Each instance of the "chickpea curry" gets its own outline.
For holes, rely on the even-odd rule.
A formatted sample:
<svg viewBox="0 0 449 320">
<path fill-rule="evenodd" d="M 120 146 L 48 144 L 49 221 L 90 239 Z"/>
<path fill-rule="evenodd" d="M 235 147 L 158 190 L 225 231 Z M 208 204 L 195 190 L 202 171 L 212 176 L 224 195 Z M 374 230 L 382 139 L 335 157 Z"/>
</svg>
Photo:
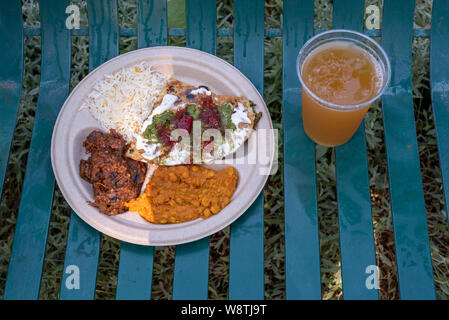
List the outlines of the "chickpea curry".
<svg viewBox="0 0 449 320">
<path fill-rule="evenodd" d="M 179 223 L 197 219 L 198 218 L 207 218 L 220 212 L 224 207 L 228 205 L 236 188 L 238 180 L 238 175 L 237 171 L 234 167 L 230 166 L 220 171 L 216 171 L 195 165 L 178 165 L 176 166 L 161 166 L 156 169 L 153 176 L 148 183 L 144 193 L 137 198 L 126 203 L 130 211 L 138 212 L 144 218 L 150 222 L 156 224 Z"/>
</svg>

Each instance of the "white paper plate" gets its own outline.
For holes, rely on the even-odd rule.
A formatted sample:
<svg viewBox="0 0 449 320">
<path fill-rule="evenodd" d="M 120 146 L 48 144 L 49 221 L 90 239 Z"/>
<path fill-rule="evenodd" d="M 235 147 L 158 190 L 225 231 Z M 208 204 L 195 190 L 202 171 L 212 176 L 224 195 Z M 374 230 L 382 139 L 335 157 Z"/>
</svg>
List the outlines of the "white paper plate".
<svg viewBox="0 0 449 320">
<path fill-rule="evenodd" d="M 212 55 L 193 49 L 178 47 L 152 47 L 138 50 L 122 55 L 108 61 L 93 71 L 80 82 L 67 99 L 60 112 L 54 128 L 51 148 L 52 164 L 56 180 L 66 200 L 79 217 L 94 228 L 112 237 L 132 243 L 144 245 L 174 245 L 193 241 L 210 235 L 224 228 L 240 217 L 254 201 L 265 185 L 274 155 L 274 138 L 271 119 L 267 108 L 258 91 L 244 75 L 230 64 Z M 185 223 L 161 225 L 151 224 L 134 212 L 128 212 L 114 216 L 110 216 L 100 213 L 98 209 L 89 205 L 88 201 L 94 201 L 92 186 L 79 177 L 79 160 L 88 158 L 81 144 L 90 132 L 102 128 L 93 118 L 87 109 L 80 110 L 81 105 L 95 83 L 106 75 L 113 73 L 126 66 L 137 64 L 146 60 L 158 71 L 193 85 L 205 85 L 218 94 L 244 96 L 256 103 L 256 111 L 263 114 L 252 137 L 237 153 L 244 154 L 232 163 L 239 173 L 239 182 L 230 204 L 219 213 L 205 220 L 199 219 Z M 256 148 L 263 139 L 266 146 L 264 161 L 256 156 L 261 150 Z M 215 169 L 222 169 L 230 164 L 217 163 L 209 166 Z"/>
</svg>

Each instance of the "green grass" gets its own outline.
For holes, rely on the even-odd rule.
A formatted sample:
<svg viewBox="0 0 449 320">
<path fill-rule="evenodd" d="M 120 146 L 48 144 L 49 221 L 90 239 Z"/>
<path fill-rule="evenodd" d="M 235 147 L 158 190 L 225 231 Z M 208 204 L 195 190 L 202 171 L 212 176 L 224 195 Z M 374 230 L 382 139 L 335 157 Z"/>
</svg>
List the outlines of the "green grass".
<svg viewBox="0 0 449 320">
<path fill-rule="evenodd" d="M 433 116 L 429 93 L 429 38 L 415 38 L 413 42 L 412 76 L 416 126 L 434 273 L 438 299 L 449 299 L 449 240 L 441 177 Z M 22 95 L 0 210 L 0 298 L 3 293 L 29 146 L 38 94 L 41 56 L 40 37 L 25 37 L 25 66 Z M 380 268 L 381 286 L 380 295 L 382 299 L 395 299 L 399 298 L 385 149 L 381 104 L 375 103 L 365 118 L 370 183 L 377 262 Z M 342 293 L 338 217 L 335 176 L 335 157 L 333 149 L 317 146 L 317 185 L 323 299 L 342 299 Z M 282 162 L 283 146 L 281 133 L 279 147 L 279 171 L 270 177 L 265 188 L 265 298 L 270 299 L 285 299 L 284 213 L 284 202 L 282 182 Z M 58 299 L 70 214 L 70 209 L 56 187 L 52 212 L 40 294 L 41 299 Z M 265 38 L 264 97 L 270 111 L 274 126 L 282 131 L 281 113 L 282 91 L 282 39 L 278 37 Z M 229 262 L 229 227 L 211 236 L 211 248 L 209 282 L 209 299 L 227 299 Z M 106 236 L 102 237 L 96 295 L 97 299 L 113 299 L 115 295 L 120 247 L 119 241 Z M 156 248 L 155 253 L 152 292 L 152 299 L 171 299 L 173 275 L 174 246 Z M 72 37 L 72 64 L 71 89 L 88 73 L 88 37 Z M 332 27 L 332 0 L 315 0 L 315 29 L 325 29 Z M 266 1 L 265 28 L 282 28 L 282 0 Z M 137 26 L 135 0 L 119 0 L 119 19 L 121 28 Z M 416 5 L 415 28 L 430 28 L 432 2 L 428 0 L 418 0 Z M 233 28 L 232 1 L 217 1 L 217 26 L 221 28 Z M 23 0 L 24 27 L 39 27 L 39 14 L 37 0 Z M 219 37 L 217 43 L 217 55 L 229 62 L 233 62 L 233 45 L 231 37 Z M 120 37 L 120 54 L 137 48 L 137 37 Z M 87 27 L 87 17 L 84 0 L 71 1 L 81 7 L 81 28 Z M 169 37 L 169 44 L 185 46 L 185 37 Z M 177 17 L 169 16 L 169 24 L 176 27 L 183 22 Z M 373 4 L 382 5 L 382 1 L 367 0 L 366 5 Z"/>
</svg>

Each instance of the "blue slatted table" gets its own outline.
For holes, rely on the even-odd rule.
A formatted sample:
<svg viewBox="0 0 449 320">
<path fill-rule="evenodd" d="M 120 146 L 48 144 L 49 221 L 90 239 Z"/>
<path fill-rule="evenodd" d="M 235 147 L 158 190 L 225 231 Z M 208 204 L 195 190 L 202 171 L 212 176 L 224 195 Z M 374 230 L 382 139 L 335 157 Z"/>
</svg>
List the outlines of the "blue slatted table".
<svg viewBox="0 0 449 320">
<path fill-rule="evenodd" d="M 122 242 L 120 249 L 120 261 L 116 293 L 116 299 L 151 299 L 151 290 L 154 252 L 154 248 L 150 247 L 140 246 Z M 142 48 L 167 44 L 167 10 L 166 3 L 162 1 L 158 2 L 153 2 L 142 0 L 137 1 L 138 27 L 138 48 Z"/>
<path fill-rule="evenodd" d="M 284 181 L 285 215 L 286 295 L 288 299 L 321 299 L 320 263 L 319 248 L 316 175 L 315 160 L 315 145 L 306 135 L 302 127 L 301 98 L 300 83 L 294 66 L 299 51 L 302 46 L 313 34 L 313 1 L 305 0 L 298 2 L 291 0 L 285 0 L 284 5 L 284 29 L 285 35 L 283 39 L 283 124 L 284 146 Z M 297 7 L 301 8 L 298 15 Z"/>
<path fill-rule="evenodd" d="M 447 80 L 449 79 L 449 67 L 445 64 L 438 63 L 441 61 L 447 61 L 449 57 L 449 0 L 439 1 L 434 3 L 432 22 L 431 46 L 430 59 L 432 98 L 436 126 L 436 130 L 438 142 L 438 148 L 444 188 L 446 214 L 449 212 L 449 127 L 447 124 L 449 123 L 449 88 Z"/>
<path fill-rule="evenodd" d="M 60 294 L 60 299 L 93 299 L 95 295 L 96 282 L 101 240 L 101 234 L 88 225 L 77 216 L 76 213 L 72 212 L 69 228 L 68 241 L 64 269 Z M 116 0 L 88 0 L 89 37 L 89 70 L 92 70 L 108 60 L 119 54 L 118 4 Z M 79 266 L 80 272 L 80 290 L 74 290 L 65 285 L 67 278 L 71 274 L 66 272 L 67 268 L 72 265 Z"/>
<path fill-rule="evenodd" d="M 3 65 L 4 68 L 0 74 L 0 113 L 2 116 L 0 118 L 0 150 L 10 150 L 19 104 L 22 85 L 23 61 L 23 26 L 21 16 L 21 8 L 19 0 L 12 3 L 1 2 L 0 7 L 0 57 L 1 61 L 7 61 L 10 63 Z M 8 160 L 9 152 L 1 152 L 0 157 L 0 201 L 1 198 Z"/>
<path fill-rule="evenodd" d="M 263 195 L 261 193 L 244 215 L 231 225 L 230 254 L 229 299 L 264 299 L 264 272 L 263 221 Z M 242 0 L 235 0 L 234 5 L 234 64 L 253 83 L 261 94 L 263 90 L 263 84 L 264 6 L 264 0 L 257 0 L 249 2 Z"/>
<path fill-rule="evenodd" d="M 365 129 L 364 121 L 349 142 L 336 148 L 336 166 L 338 211 L 340 232 L 341 260 L 343 291 L 343 298 L 348 299 L 378 299 L 378 290 L 366 288 L 365 281 L 367 276 L 366 269 L 376 265 L 370 194 L 369 184 Z M 353 1 L 349 0 L 336 0 L 333 6 L 333 29 L 348 29 L 360 32 L 363 30 L 364 0 Z"/>
<path fill-rule="evenodd" d="M 10 150 L 21 94 L 23 66 L 23 36 L 40 35 L 42 40 L 41 79 L 36 113 L 3 299 L 38 299 L 54 190 L 54 180 L 50 159 L 50 143 L 53 125 L 59 111 L 69 92 L 72 36 L 89 36 L 89 71 L 119 54 L 119 36 L 137 36 L 138 48 L 168 44 L 168 36 L 187 36 L 187 46 L 216 54 L 217 36 L 230 36 L 234 38 L 234 63 L 253 83 L 262 95 L 264 84 L 264 37 L 283 37 L 282 113 L 284 154 L 283 173 L 285 208 L 285 287 L 287 299 L 321 299 L 321 285 L 315 157 L 315 144 L 305 135 L 302 125 L 300 84 L 294 67 L 299 49 L 310 37 L 323 30 L 313 30 L 314 0 L 283 0 L 283 29 L 264 29 L 264 0 L 234 0 L 233 29 L 216 29 L 216 2 L 212 0 L 186 0 L 186 29 L 169 29 L 167 25 L 167 2 L 160 0 L 137 0 L 137 29 L 119 29 L 118 0 L 87 0 L 89 29 L 69 30 L 65 28 L 67 0 L 39 0 L 41 28 L 23 29 L 20 0 L 0 2 L 0 59 L 11 62 L 0 69 L 0 150 Z M 449 0 L 434 1 L 431 31 L 413 29 L 414 0 L 384 0 L 382 30 L 363 30 L 365 0 L 334 0 L 333 5 L 333 28 L 345 28 L 360 31 L 371 36 L 382 36 L 381 43 L 391 60 L 392 72 L 391 85 L 382 99 L 384 127 L 400 294 L 401 299 L 435 299 L 435 290 L 413 108 L 411 84 L 411 49 L 413 36 L 431 37 L 431 91 L 447 213 L 449 196 L 449 66 L 440 62 L 449 60 Z M 348 144 L 336 148 L 336 172 L 343 292 L 343 299 L 379 299 L 379 291 L 365 286 L 367 266 L 376 265 L 367 160 L 365 129 L 363 122 Z M 228 299 L 264 299 L 264 196 L 263 191 L 247 212 L 230 226 L 229 286 Z M 101 241 L 101 234 L 86 224 L 72 211 L 70 223 L 59 299 L 94 299 Z M 173 299 L 208 299 L 210 237 L 203 239 L 176 247 L 173 280 Z M 121 242 L 116 295 L 116 299 L 151 299 L 155 248 Z M 67 286 L 74 265 L 80 269 L 80 288 L 76 291 Z M 9 152 L 0 152 L 0 193 L 3 187 Z"/>
<path fill-rule="evenodd" d="M 59 111 L 69 93 L 70 71 L 71 34 L 65 27 L 65 11 L 68 1 L 50 0 L 42 0 L 40 4 L 40 12 L 42 31 L 42 67 L 37 108 L 34 123 L 33 132 L 17 220 L 4 295 L 4 299 L 37 299 L 39 292 L 52 202 L 55 182 L 51 165 L 50 150 L 52 130 Z"/>
<path fill-rule="evenodd" d="M 382 100 L 384 126 L 392 211 L 395 240 L 397 266 L 399 281 L 400 297 L 404 299 L 434 299 L 435 293 L 432 265 L 430 254 L 426 215 L 422 185 L 413 108 L 411 81 L 412 31 L 413 27 L 414 1 L 395 1 L 389 0 L 384 2 L 384 7 L 382 28 L 383 30 L 382 45 L 391 61 L 392 74 L 391 83 Z"/>
<path fill-rule="evenodd" d="M 176 246 L 173 287 L 173 299 L 207 299 L 208 295 L 209 251 L 210 238 L 206 237 L 191 243 Z M 186 2 L 187 46 L 213 54 L 216 54 L 216 5 L 214 0 L 189 0 Z"/>
</svg>

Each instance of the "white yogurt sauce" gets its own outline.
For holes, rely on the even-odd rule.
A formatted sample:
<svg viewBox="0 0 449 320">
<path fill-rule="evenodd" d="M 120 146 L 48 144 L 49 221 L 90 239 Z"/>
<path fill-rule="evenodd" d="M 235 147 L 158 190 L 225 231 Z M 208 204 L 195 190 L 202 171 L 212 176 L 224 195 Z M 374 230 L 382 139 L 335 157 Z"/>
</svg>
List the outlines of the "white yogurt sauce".
<svg viewBox="0 0 449 320">
<path fill-rule="evenodd" d="M 235 108 L 231 118 L 236 128 L 236 129 L 231 132 L 228 130 L 228 135 L 223 138 L 223 143 L 217 147 L 218 149 L 211 154 L 207 154 L 205 157 L 205 162 L 208 163 L 213 160 L 217 158 L 221 158 L 227 155 L 235 152 L 244 142 L 247 135 L 249 131 L 254 129 L 248 127 L 240 128 L 239 125 L 241 123 L 246 123 L 251 124 L 251 121 L 248 116 L 247 112 L 242 104 L 238 102 L 237 108 Z"/>
<path fill-rule="evenodd" d="M 140 134 L 144 134 L 143 133 L 149 124 L 150 125 L 152 122 L 153 117 L 158 114 L 162 114 L 162 113 L 175 107 L 174 104 L 178 99 L 177 95 L 167 94 L 163 97 L 161 104 L 153 110 L 148 119 L 144 122 L 142 126 L 142 130 Z"/>
<path fill-rule="evenodd" d="M 190 147 L 188 144 L 184 144 L 180 142 L 175 144 L 170 152 L 165 158 L 161 159 L 161 164 L 164 165 L 171 166 L 169 165 L 189 164 L 190 162 Z"/>
<path fill-rule="evenodd" d="M 203 162 L 208 163 L 215 159 L 224 157 L 226 155 L 234 153 L 244 142 L 249 130 L 253 128 L 240 128 L 238 124 L 243 123 L 252 124 L 247 113 L 242 103 L 238 103 L 237 107 L 233 111 L 231 118 L 236 128 L 232 133 L 227 136 L 223 137 L 223 142 L 216 151 L 209 154 L 203 154 Z M 175 107 L 175 103 L 178 99 L 177 95 L 167 94 L 163 98 L 161 104 L 155 108 L 142 127 L 142 131 L 136 135 L 136 149 L 145 151 L 142 155 L 146 160 L 152 160 L 160 156 L 162 144 L 158 143 L 148 144 L 148 140 L 143 137 L 143 133 L 149 124 L 151 125 L 153 117 L 166 111 L 172 109 L 182 107 L 181 105 Z M 170 152 L 165 158 L 161 159 L 161 164 L 166 165 L 171 165 L 186 164 L 190 162 L 190 147 L 181 143 L 176 143 Z M 211 95 L 210 91 L 204 88 L 201 88 L 191 91 L 191 94 L 202 94 Z"/>
<path fill-rule="evenodd" d="M 237 107 L 234 111 L 232 115 L 232 121 L 238 130 L 238 124 L 241 123 L 246 123 L 250 124 L 252 122 L 251 121 L 248 116 L 247 113 L 244 108 L 243 104 L 242 104 L 239 102 Z"/>
<path fill-rule="evenodd" d="M 201 94 L 205 94 L 209 96 L 211 95 L 211 91 L 210 91 L 205 88 L 202 87 L 195 90 L 192 90 L 190 93 L 194 95 Z"/>
<path fill-rule="evenodd" d="M 135 136 L 136 138 L 136 149 L 139 150 L 144 150 L 144 153 L 140 154 L 147 160 L 151 160 L 157 157 L 161 154 L 161 145 L 160 143 L 152 144 L 147 144 L 147 140 L 140 135 L 140 134 Z"/>
<path fill-rule="evenodd" d="M 178 99 L 177 95 L 167 94 L 163 97 L 161 104 L 155 108 L 148 118 L 143 124 L 141 132 L 135 136 L 136 140 L 136 150 L 144 150 L 144 154 L 143 152 L 142 155 L 146 160 L 151 160 L 157 158 L 161 153 L 161 143 L 149 144 L 147 139 L 143 138 L 143 134 L 148 126 L 151 125 L 153 117 L 166 111 L 171 109 L 181 107 L 173 105 Z"/>
</svg>

